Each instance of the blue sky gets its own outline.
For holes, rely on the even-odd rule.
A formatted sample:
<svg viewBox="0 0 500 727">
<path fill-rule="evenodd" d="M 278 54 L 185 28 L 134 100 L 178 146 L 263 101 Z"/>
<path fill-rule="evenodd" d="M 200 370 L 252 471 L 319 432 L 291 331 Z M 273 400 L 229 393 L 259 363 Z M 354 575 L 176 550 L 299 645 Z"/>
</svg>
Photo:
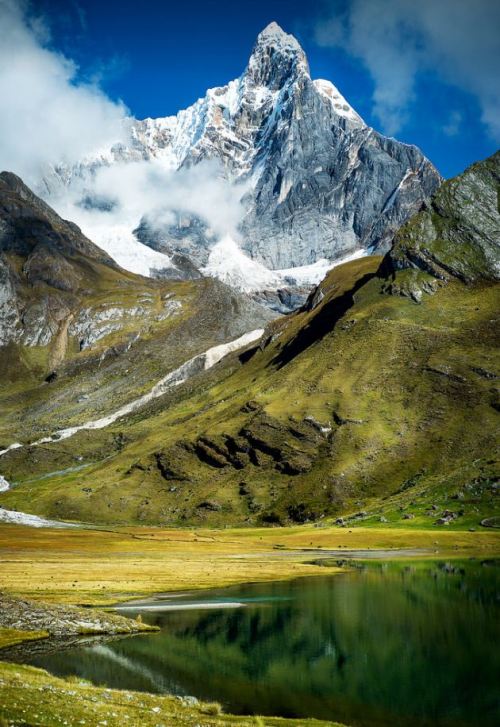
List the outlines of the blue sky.
<svg viewBox="0 0 500 727">
<path fill-rule="evenodd" d="M 403 141 L 417 144 L 447 178 L 463 170 L 467 165 L 494 152 L 499 146 L 500 120 L 495 118 L 500 107 L 498 83 L 493 75 L 500 65 L 500 46 L 497 39 L 500 3 L 490 0 L 421 0 L 418 4 L 411 0 L 258 0 L 251 2 L 212 1 L 162 2 L 119 0 L 34 0 L 31 14 L 42 15 L 50 33 L 49 46 L 77 62 L 80 78 L 95 80 L 112 99 L 121 99 L 136 117 L 171 115 L 194 102 L 209 87 L 225 84 L 243 71 L 257 33 L 273 19 L 299 39 L 308 56 L 313 78 L 326 78 L 332 81 L 370 125 Z"/>
</svg>

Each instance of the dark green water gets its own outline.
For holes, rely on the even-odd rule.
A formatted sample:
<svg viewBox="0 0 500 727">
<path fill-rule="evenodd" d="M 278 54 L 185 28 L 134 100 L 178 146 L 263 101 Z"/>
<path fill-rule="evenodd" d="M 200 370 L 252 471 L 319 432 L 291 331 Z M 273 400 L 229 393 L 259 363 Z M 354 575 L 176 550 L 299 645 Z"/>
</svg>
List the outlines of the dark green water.
<svg viewBox="0 0 500 727">
<path fill-rule="evenodd" d="M 500 648 L 499 615 L 499 564 L 471 562 L 456 564 L 374 565 L 352 574 L 227 589 L 197 596 L 198 603 L 241 602 L 243 607 L 154 612 L 143 612 L 143 619 L 162 627 L 159 634 L 126 638 L 34 657 L 30 662 L 57 674 L 77 674 L 95 682 L 121 688 L 194 695 L 202 699 L 221 701 L 229 712 L 335 719 L 350 725 L 499 725 Z M 193 603 L 193 597 L 174 600 Z"/>
</svg>

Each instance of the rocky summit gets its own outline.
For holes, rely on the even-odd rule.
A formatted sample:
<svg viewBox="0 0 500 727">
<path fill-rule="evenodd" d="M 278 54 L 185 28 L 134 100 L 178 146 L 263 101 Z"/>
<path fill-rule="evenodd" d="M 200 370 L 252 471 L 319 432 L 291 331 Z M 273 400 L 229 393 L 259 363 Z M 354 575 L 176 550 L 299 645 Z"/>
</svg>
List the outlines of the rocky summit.
<svg viewBox="0 0 500 727">
<path fill-rule="evenodd" d="M 158 169 L 175 173 L 194 169 L 204 163 L 219 163 L 209 172 L 240 192 L 240 211 L 236 226 L 225 236 L 191 206 L 188 193 L 183 207 L 165 202 L 153 215 L 148 211 L 123 238 L 120 247 L 140 243 L 165 255 L 163 265 L 160 258 L 151 262 L 151 270 L 168 277 L 193 278 L 197 270 L 220 279 L 238 289 L 260 294 L 260 299 L 280 311 L 292 308 L 304 300 L 312 283 L 318 283 L 330 266 L 349 255 L 386 250 L 395 232 L 441 184 L 440 175 L 418 148 L 387 138 L 368 126 L 329 80 L 312 80 L 305 54 L 298 41 L 273 22 L 259 34 L 243 75 L 224 86 L 208 90 L 205 96 L 175 116 L 132 121 L 122 142 L 88 157 L 74 167 L 57 166 L 43 179 L 42 193 L 57 205 L 65 194 L 77 195 L 78 205 L 102 210 L 113 209 L 113 198 L 104 201 L 94 186 L 101 169 L 151 162 Z M 282 292 L 279 302 L 268 291 L 303 289 L 298 298 Z M 97 242 L 111 251 L 109 239 L 104 233 Z M 137 272 L 135 259 L 121 263 Z"/>
<path fill-rule="evenodd" d="M 494 281 L 500 279 L 500 223 L 498 193 L 500 182 L 500 151 L 489 158 L 472 165 L 461 175 L 444 183 L 423 209 L 398 231 L 388 259 L 395 270 L 421 271 L 443 281 L 455 277 L 469 284 L 484 278 Z M 414 272 L 413 279 L 418 278 Z"/>
</svg>

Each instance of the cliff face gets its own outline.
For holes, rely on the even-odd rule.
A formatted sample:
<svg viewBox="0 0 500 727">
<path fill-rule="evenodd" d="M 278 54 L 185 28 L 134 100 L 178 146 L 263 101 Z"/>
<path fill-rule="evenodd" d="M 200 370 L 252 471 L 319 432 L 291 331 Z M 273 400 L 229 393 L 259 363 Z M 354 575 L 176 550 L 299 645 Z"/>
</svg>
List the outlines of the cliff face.
<svg viewBox="0 0 500 727">
<path fill-rule="evenodd" d="M 421 212 L 408 221 L 396 234 L 394 244 L 387 259 L 395 270 L 423 271 L 438 279 L 446 280 L 454 277 L 469 283 L 482 279 L 497 281 L 500 277 L 500 151 L 483 161 L 475 163 L 462 174 L 444 183 Z"/>
<path fill-rule="evenodd" d="M 247 256 L 272 271 L 310 265 L 320 260 L 334 261 L 358 250 L 385 251 L 397 228 L 435 191 L 441 180 L 437 171 L 418 149 L 385 137 L 368 127 L 330 81 L 312 80 L 304 51 L 296 40 L 273 23 L 259 35 L 243 75 L 225 86 L 208 90 L 206 96 L 176 116 L 132 122 L 129 141 L 86 160 L 73 169 L 58 168 L 46 187 L 88 185 L 86 203 L 92 204 L 92 178 L 101 167 L 150 160 L 163 169 L 173 171 L 190 168 L 210 159 L 219 161 L 229 184 L 245 183 L 238 245 Z M 189 213 L 189 199 L 184 210 L 168 209 L 168 198 L 164 207 L 171 213 L 169 224 L 153 222 L 145 216 L 135 233 L 143 243 L 170 256 L 173 252 L 187 257 L 199 269 L 207 265 L 211 275 L 231 280 L 227 267 L 216 262 L 216 237 L 205 221 Z M 284 287 L 283 282 L 270 279 L 258 289 Z M 234 288 L 242 276 L 234 275 Z M 253 277 L 249 266 L 247 278 Z"/>
<path fill-rule="evenodd" d="M 12 173 L 1 172 L 0 180 L 0 345 L 4 345 L 10 341 L 20 341 L 28 345 L 46 345 L 53 339 L 62 324 L 69 319 L 81 293 L 88 287 L 94 287 L 100 269 L 106 267 L 119 276 L 119 269 L 113 260 L 83 235 L 77 226 L 62 219 L 24 184 L 21 179 Z"/>
</svg>

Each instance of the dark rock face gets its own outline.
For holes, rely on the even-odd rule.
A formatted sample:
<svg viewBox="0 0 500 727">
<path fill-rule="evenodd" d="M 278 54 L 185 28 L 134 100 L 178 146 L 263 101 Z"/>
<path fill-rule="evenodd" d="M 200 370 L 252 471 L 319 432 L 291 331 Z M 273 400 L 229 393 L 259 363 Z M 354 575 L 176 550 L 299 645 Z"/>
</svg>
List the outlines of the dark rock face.
<svg viewBox="0 0 500 727">
<path fill-rule="evenodd" d="M 199 270 L 198 270 L 189 257 L 176 252 L 173 252 L 170 256 L 173 266 L 153 271 L 152 277 L 165 280 L 194 280 L 203 277 Z"/>
<path fill-rule="evenodd" d="M 499 206 L 500 184 L 500 152 L 496 152 L 493 156 L 468 168 L 464 173 L 444 183 L 424 208 L 404 225 L 396 235 L 394 245 L 385 262 L 386 268 L 394 271 L 407 269 L 424 273 L 433 278 L 444 281 L 453 277 L 468 283 L 481 279 L 497 281 L 500 277 L 500 211 Z M 415 278 L 414 287 L 425 292 L 433 292 L 424 278 L 419 281 Z"/>
<path fill-rule="evenodd" d="M 50 286 L 65 291 L 73 291 L 77 290 L 81 281 L 81 275 L 66 259 L 57 249 L 48 249 L 40 244 L 36 246 L 23 267 L 23 271 L 28 281 L 32 285 L 39 283 L 45 283 Z"/>
<path fill-rule="evenodd" d="M 133 232 L 139 241 L 157 251 L 169 254 L 175 266 L 169 274 L 169 270 L 162 270 L 160 276 L 164 278 L 181 279 L 194 279 L 202 277 L 197 266 L 204 264 L 208 258 L 208 250 L 215 240 L 206 223 L 199 218 L 176 212 L 176 222 L 167 226 L 155 225 L 143 218 L 140 224 Z"/>
<path fill-rule="evenodd" d="M 156 462 L 158 469 L 165 480 L 181 481 L 188 480 L 187 475 L 172 463 L 162 451 L 155 454 Z M 140 468 L 140 464 L 135 466 Z"/>
<path fill-rule="evenodd" d="M 115 263 L 106 253 L 85 237 L 81 231 L 74 223 L 64 220 L 50 207 L 32 192 L 19 177 L 9 172 L 1 172 L 0 177 L 0 253 L 12 253 L 22 256 L 30 256 L 40 245 L 45 252 L 50 251 L 52 258 L 56 257 L 57 252 L 68 255 L 81 254 L 96 261 L 116 267 Z M 42 254 L 39 247 L 38 256 Z M 57 264 L 53 260 L 52 267 Z"/>
<path fill-rule="evenodd" d="M 291 286 L 286 288 L 280 288 L 276 290 L 265 290 L 254 293 L 251 296 L 256 302 L 270 309 L 280 315 L 288 313 L 299 308 L 305 304 L 310 294 L 310 286 L 295 287 Z"/>
<path fill-rule="evenodd" d="M 88 284 L 97 266 L 102 264 L 118 270 L 113 260 L 83 235 L 77 226 L 62 219 L 24 184 L 20 178 L 10 172 L 1 172 L 0 180 L 0 347 L 11 341 L 19 341 L 28 345 L 46 345 L 56 334 L 63 322 L 68 320 L 81 292 Z"/>
</svg>

